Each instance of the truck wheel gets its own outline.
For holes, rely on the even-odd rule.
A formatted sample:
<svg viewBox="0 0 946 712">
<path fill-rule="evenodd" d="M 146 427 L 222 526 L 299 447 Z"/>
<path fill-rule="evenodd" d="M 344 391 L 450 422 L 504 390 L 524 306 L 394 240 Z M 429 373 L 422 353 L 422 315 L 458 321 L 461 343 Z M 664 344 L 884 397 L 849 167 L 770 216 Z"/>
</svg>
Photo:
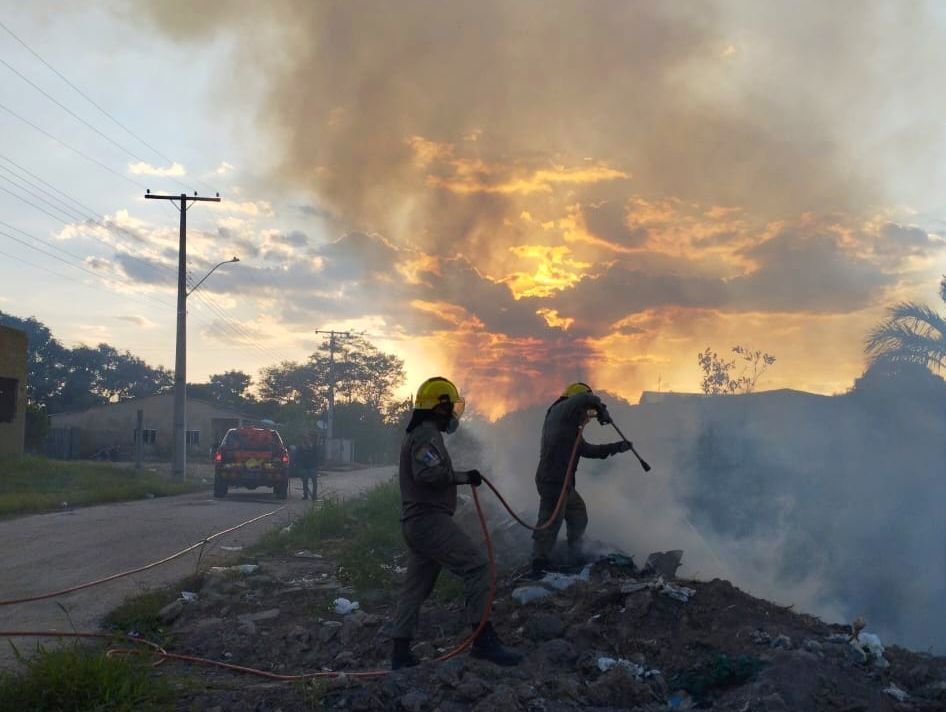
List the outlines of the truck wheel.
<svg viewBox="0 0 946 712">
<path fill-rule="evenodd" d="M 228 486 L 227 482 L 218 476 L 215 476 L 213 494 L 215 498 L 222 498 L 226 497 L 228 490 Z"/>
<path fill-rule="evenodd" d="M 276 498 L 284 500 L 288 498 L 288 482 L 274 485 L 274 494 Z"/>
</svg>

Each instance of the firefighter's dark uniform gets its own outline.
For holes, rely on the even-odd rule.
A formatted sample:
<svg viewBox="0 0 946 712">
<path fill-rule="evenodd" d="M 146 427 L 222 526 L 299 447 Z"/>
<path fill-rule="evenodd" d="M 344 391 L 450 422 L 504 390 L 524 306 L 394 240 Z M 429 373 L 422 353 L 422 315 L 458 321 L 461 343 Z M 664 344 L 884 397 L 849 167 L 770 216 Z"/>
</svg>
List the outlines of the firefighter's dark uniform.
<svg viewBox="0 0 946 712">
<path fill-rule="evenodd" d="M 540 501 L 537 525 L 541 525 L 551 517 L 557 503 L 564 481 L 579 427 L 588 419 L 588 410 L 597 410 L 603 407 L 599 397 L 589 392 L 583 392 L 558 399 L 547 411 L 542 431 L 539 462 L 535 478 Z M 567 525 L 567 539 L 570 550 L 577 554 L 588 522 L 588 516 L 585 502 L 575 488 L 575 480 L 573 479 L 562 511 L 557 519 L 547 528 L 533 533 L 533 562 L 546 562 L 552 553 L 563 519 Z M 623 451 L 624 447 L 622 441 L 599 445 L 587 443 L 582 437 L 578 453 L 580 457 L 603 459 Z"/>
<path fill-rule="evenodd" d="M 432 420 L 425 420 L 407 434 L 402 443 L 399 466 L 399 480 L 402 499 L 401 527 L 408 549 L 407 573 L 403 593 L 399 602 L 391 634 L 393 638 L 413 638 L 421 605 L 431 593 L 442 567 L 463 579 L 467 622 L 472 625 L 479 623 L 488 601 L 489 581 L 488 562 L 482 546 L 476 546 L 452 519 L 457 503 L 456 483 L 465 481 L 454 470 L 440 431 Z"/>
</svg>

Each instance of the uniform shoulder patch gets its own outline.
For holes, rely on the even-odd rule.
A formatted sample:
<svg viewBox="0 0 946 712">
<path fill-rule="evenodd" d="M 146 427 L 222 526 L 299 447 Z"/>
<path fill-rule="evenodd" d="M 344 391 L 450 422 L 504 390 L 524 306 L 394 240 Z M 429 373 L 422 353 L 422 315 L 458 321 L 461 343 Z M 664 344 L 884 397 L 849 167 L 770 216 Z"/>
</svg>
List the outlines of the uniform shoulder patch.
<svg viewBox="0 0 946 712">
<path fill-rule="evenodd" d="M 443 460 L 440 454 L 435 446 L 431 444 L 426 444 L 419 448 L 415 453 L 415 459 L 419 462 L 428 467 L 435 467 L 441 464 Z"/>
</svg>

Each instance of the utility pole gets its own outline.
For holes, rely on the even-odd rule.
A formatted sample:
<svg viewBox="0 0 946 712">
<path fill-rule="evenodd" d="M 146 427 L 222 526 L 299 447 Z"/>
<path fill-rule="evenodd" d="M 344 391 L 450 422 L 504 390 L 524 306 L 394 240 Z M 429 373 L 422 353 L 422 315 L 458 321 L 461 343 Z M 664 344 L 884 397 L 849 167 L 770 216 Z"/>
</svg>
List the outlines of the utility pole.
<svg viewBox="0 0 946 712">
<path fill-rule="evenodd" d="M 333 439 L 334 427 L 335 391 L 336 384 L 335 365 L 334 357 L 337 346 L 337 339 L 344 338 L 351 338 L 362 334 L 349 331 L 323 330 L 316 330 L 315 334 L 325 334 L 329 335 L 329 349 L 330 361 L 329 365 L 328 402 L 328 418 L 326 438 L 327 441 Z"/>
<path fill-rule="evenodd" d="M 156 195 L 147 190 L 145 198 L 167 200 L 177 204 L 180 214 L 180 224 L 176 338 L 174 396 L 172 478 L 181 481 L 186 478 L 186 300 L 187 296 L 186 273 L 186 212 L 195 202 L 220 202 L 219 192 L 215 197 L 198 197 L 196 192 L 190 197 L 183 193 L 176 195 Z"/>
</svg>

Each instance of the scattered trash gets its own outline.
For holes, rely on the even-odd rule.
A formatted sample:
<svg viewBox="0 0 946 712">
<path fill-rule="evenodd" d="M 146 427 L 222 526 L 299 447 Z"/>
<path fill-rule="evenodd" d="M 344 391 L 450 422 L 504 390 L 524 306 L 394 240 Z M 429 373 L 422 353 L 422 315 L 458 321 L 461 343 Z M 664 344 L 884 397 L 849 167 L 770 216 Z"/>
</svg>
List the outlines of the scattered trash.
<svg viewBox="0 0 946 712">
<path fill-rule="evenodd" d="M 894 683 L 890 683 L 888 687 L 884 688 L 883 692 L 899 702 L 904 702 L 909 698 L 909 694 L 905 691 L 901 689 Z"/>
<path fill-rule="evenodd" d="M 652 590 L 669 597 L 682 602 L 688 602 L 691 597 L 697 592 L 694 589 L 665 582 L 662 576 L 653 581 L 641 582 L 633 582 L 622 585 L 621 592 L 625 594 L 633 593 L 647 589 Z"/>
<path fill-rule="evenodd" d="M 558 591 L 561 591 L 580 581 L 586 582 L 590 580 L 591 565 L 587 565 L 577 574 L 566 574 L 554 572 L 547 573 L 538 583 L 552 588 Z"/>
<path fill-rule="evenodd" d="M 306 549 L 302 550 L 298 551 L 293 556 L 301 558 L 322 559 L 324 557 L 320 554 L 312 552 Z"/>
<path fill-rule="evenodd" d="M 770 645 L 772 641 L 771 635 L 761 629 L 757 629 L 750 634 L 750 638 L 753 643 L 760 645 Z"/>
<path fill-rule="evenodd" d="M 150 493 L 145 493 L 145 498 L 150 499 L 156 498 L 154 494 L 149 492 Z"/>
<path fill-rule="evenodd" d="M 541 586 L 523 586 L 513 590 L 511 595 L 514 600 L 522 606 L 533 601 L 542 599 L 552 595 L 553 591 L 548 588 Z"/>
<path fill-rule="evenodd" d="M 68 507 L 69 505 L 70 504 L 66 501 L 62 501 L 61 503 L 60 501 L 59 507 L 64 509 Z"/>
<path fill-rule="evenodd" d="M 784 634 L 780 634 L 770 642 L 773 649 L 781 649 L 788 650 L 792 648 L 792 641 L 790 637 Z"/>
<path fill-rule="evenodd" d="M 181 599 L 186 602 L 194 602 L 198 600 L 198 596 L 195 592 L 185 591 L 181 591 Z"/>
<path fill-rule="evenodd" d="M 643 569 L 643 573 L 654 573 L 667 578 L 674 578 L 676 574 L 677 569 L 681 566 L 683 554 L 683 550 L 672 550 L 665 552 L 655 552 L 650 554 Z"/>
<path fill-rule="evenodd" d="M 219 548 L 224 551 L 239 551 L 243 550 L 243 546 L 235 545 L 233 546 L 223 545 Z"/>
<path fill-rule="evenodd" d="M 615 552 L 610 554 L 605 557 L 605 561 L 610 565 L 626 568 L 633 570 L 636 568 L 633 558 L 634 557 Z"/>
<path fill-rule="evenodd" d="M 250 575 L 260 569 L 260 566 L 256 564 L 242 564 L 238 565 L 225 567 L 217 566 L 210 567 L 209 572 L 215 574 L 238 573 L 245 575 Z"/>
<path fill-rule="evenodd" d="M 359 602 L 355 601 L 353 602 L 346 598 L 337 598 L 333 601 L 335 614 L 346 615 L 360 608 Z"/>
<path fill-rule="evenodd" d="M 647 669 L 645 666 L 623 658 L 614 658 L 602 656 L 597 659 L 597 668 L 603 673 L 607 672 L 615 668 L 620 668 L 626 670 L 640 680 L 657 676 L 661 674 L 659 670 L 653 669 Z"/>
<path fill-rule="evenodd" d="M 884 647 L 880 639 L 876 634 L 865 632 L 859 632 L 858 636 L 850 640 L 851 647 L 863 655 L 865 663 L 872 662 L 875 667 L 882 669 L 889 667 L 889 663 L 884 656 Z"/>
<path fill-rule="evenodd" d="M 681 690 L 673 693 L 668 700 L 668 708 L 672 710 L 686 710 L 693 709 L 696 703 L 690 695 L 686 692 Z"/>
</svg>

